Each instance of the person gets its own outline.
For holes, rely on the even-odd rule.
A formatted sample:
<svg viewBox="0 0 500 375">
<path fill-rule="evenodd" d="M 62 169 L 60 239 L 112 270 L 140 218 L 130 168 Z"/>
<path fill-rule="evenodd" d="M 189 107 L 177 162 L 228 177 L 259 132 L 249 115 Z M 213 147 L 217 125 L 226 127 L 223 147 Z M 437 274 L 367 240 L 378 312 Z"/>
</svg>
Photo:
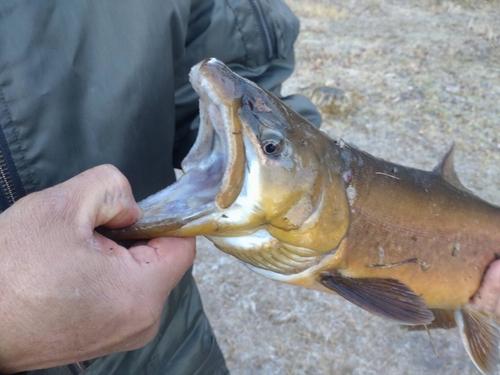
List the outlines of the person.
<svg viewBox="0 0 500 375">
<path fill-rule="evenodd" d="M 136 202 L 175 181 L 173 167 L 177 167 L 195 139 L 199 121 L 197 97 L 188 81 L 189 68 L 205 58 L 214 57 L 278 95 L 282 81 L 292 73 L 294 62 L 293 44 L 299 29 L 298 21 L 283 1 L 185 0 L 90 0 L 86 1 L 54 0 L 35 2 L 27 0 L 8 0 L 0 3 L 0 304 L 0 373 L 59 374 L 209 374 L 213 375 L 229 373 L 204 311 L 191 271 L 195 250 L 194 238 L 162 238 L 135 244 L 129 250 L 95 232 L 100 225 L 115 228 L 133 223 L 142 215 Z M 290 96 L 283 100 L 319 126 L 320 116 L 310 102 L 302 96 Z"/>
</svg>

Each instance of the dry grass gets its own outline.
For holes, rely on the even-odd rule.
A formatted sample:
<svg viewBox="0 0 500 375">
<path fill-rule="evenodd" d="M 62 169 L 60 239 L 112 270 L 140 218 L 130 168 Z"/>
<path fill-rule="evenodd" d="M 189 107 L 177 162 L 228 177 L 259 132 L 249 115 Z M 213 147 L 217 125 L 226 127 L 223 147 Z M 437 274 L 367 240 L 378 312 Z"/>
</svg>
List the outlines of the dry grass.
<svg viewBox="0 0 500 375">
<path fill-rule="evenodd" d="M 322 20 L 342 20 L 348 18 L 348 14 L 346 10 L 338 7 L 333 1 L 327 0 L 305 1 L 296 0 L 290 1 L 290 0 L 286 2 L 298 16 L 305 17 L 316 18 Z"/>
<path fill-rule="evenodd" d="M 453 141 L 457 143 L 456 163 L 458 172 L 465 185 L 487 200 L 500 204 L 500 1 L 363 0 L 313 1 L 288 0 L 301 19 L 301 33 L 297 46 L 297 70 L 285 88 L 286 92 L 301 92 L 309 96 L 315 87 L 329 85 L 349 93 L 355 100 L 355 109 L 343 116 L 325 116 L 323 130 L 335 138 L 342 138 L 371 153 L 402 164 L 431 169 Z M 477 374 L 466 354 L 456 331 L 433 331 L 434 343 L 440 355 L 437 359 L 426 333 L 403 331 L 395 324 L 368 314 L 336 297 L 272 282 L 252 273 L 234 259 L 213 248 L 206 240 L 200 240 L 195 274 L 210 318 L 232 373 L 236 375 L 255 374 L 358 374 Z"/>
</svg>

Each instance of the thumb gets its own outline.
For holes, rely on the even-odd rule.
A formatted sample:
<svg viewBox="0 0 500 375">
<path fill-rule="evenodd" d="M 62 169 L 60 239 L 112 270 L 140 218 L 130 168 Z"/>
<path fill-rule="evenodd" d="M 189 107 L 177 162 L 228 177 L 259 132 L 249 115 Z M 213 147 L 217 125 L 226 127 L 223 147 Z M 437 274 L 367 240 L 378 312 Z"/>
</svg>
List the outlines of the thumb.
<svg viewBox="0 0 500 375">
<path fill-rule="evenodd" d="M 103 225 L 110 228 L 118 228 L 133 224 L 141 217 L 142 213 L 133 196 L 131 187 L 125 176 L 115 167 L 111 165 L 101 165 L 88 170 L 63 183 L 69 192 L 78 199 L 77 206 L 77 214 L 81 220 L 89 220 L 93 228 Z"/>
<path fill-rule="evenodd" d="M 149 241 L 145 244 L 134 246 L 129 249 L 129 252 L 138 264 L 149 265 L 149 267 L 140 267 L 145 272 L 143 276 L 154 281 L 148 285 L 154 284 L 158 287 L 157 291 L 164 294 L 165 299 L 173 288 L 178 283 L 185 273 L 193 263 L 196 253 L 195 238 L 171 237 L 173 238 L 160 237 Z"/>
</svg>

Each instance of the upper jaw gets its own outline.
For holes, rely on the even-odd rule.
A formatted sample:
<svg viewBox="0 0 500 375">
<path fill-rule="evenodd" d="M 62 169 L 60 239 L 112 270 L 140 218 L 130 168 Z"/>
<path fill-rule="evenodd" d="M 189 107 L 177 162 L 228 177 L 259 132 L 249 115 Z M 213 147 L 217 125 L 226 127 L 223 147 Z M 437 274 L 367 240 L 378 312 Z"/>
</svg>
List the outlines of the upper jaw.
<svg viewBox="0 0 500 375">
<path fill-rule="evenodd" d="M 207 93 L 221 104 L 231 105 L 234 100 L 241 98 L 241 91 L 243 84 L 247 81 L 234 73 L 224 64 L 215 58 L 209 58 L 192 67 L 189 75 L 191 84 L 196 92 L 201 96 L 205 93 Z"/>
</svg>

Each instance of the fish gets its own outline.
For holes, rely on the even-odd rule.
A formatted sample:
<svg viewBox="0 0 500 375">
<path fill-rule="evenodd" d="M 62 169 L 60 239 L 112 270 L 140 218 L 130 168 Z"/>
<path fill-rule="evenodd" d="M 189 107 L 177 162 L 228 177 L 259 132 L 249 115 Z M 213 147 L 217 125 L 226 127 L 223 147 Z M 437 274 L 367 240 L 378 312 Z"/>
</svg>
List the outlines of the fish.
<svg viewBox="0 0 500 375">
<path fill-rule="evenodd" d="M 298 286 L 339 295 L 365 310 L 415 329 L 457 327 L 468 355 L 482 374 L 494 374 L 498 364 L 499 330 L 495 317 L 470 303 L 490 263 L 497 259 L 500 240 L 500 209 L 476 196 L 463 186 L 454 169 L 454 147 L 449 150 L 434 170 L 425 171 L 407 167 L 375 157 L 342 140 L 334 140 L 314 126 L 271 93 L 235 73 L 221 61 L 211 57 L 194 66 L 190 73 L 190 82 L 200 98 L 200 128 L 195 142 L 182 164 L 183 174 L 177 182 L 140 202 L 143 215 L 134 225 L 119 229 L 102 229 L 103 234 L 115 240 L 147 239 L 166 236 L 205 236 L 221 250 L 239 259 L 253 271 L 270 279 Z"/>
</svg>

